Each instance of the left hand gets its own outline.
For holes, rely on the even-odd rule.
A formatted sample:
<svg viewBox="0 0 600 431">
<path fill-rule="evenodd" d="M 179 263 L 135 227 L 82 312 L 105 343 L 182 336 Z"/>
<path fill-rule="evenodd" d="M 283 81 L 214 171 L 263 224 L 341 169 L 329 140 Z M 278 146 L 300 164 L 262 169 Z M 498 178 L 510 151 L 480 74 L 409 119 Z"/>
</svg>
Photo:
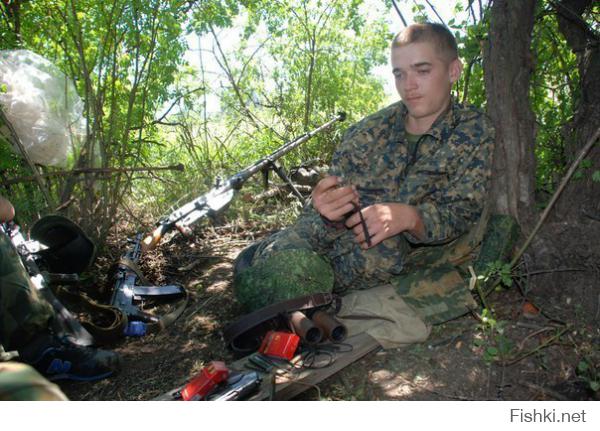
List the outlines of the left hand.
<svg viewBox="0 0 600 431">
<path fill-rule="evenodd" d="M 346 226 L 352 230 L 357 241 L 363 249 L 367 249 L 374 246 L 388 238 L 405 231 L 409 231 L 412 234 L 418 237 L 424 236 L 424 229 L 422 221 L 418 211 L 415 207 L 406 204 L 396 203 L 379 203 L 367 207 L 361 210 L 368 231 L 370 236 L 371 243 L 370 247 L 367 244 L 364 230 L 358 212 L 354 214 L 346 220 Z"/>
</svg>

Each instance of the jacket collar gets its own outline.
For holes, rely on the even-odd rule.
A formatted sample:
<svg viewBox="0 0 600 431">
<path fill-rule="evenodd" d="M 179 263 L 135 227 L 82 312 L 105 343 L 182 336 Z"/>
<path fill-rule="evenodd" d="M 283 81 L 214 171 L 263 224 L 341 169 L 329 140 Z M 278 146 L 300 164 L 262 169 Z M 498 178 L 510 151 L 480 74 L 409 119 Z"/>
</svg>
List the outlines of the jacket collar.
<svg viewBox="0 0 600 431">
<path fill-rule="evenodd" d="M 430 135 L 437 140 L 442 140 L 447 139 L 451 131 L 459 121 L 460 117 L 461 107 L 452 96 L 448 107 L 434 122 L 429 130 L 422 135 Z M 400 116 L 401 120 L 398 125 L 403 134 L 405 133 L 405 121 L 408 111 L 404 103 L 400 100 Z"/>
</svg>

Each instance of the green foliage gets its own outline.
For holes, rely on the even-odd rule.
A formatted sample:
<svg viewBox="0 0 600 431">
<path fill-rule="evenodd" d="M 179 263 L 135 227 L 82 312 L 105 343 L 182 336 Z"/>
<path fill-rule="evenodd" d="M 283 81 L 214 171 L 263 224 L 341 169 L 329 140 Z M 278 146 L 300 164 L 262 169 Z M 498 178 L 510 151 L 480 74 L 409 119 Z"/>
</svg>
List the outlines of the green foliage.
<svg viewBox="0 0 600 431">
<path fill-rule="evenodd" d="M 530 96 L 533 110 L 539 126 L 537 131 L 536 144 L 537 170 L 537 188 L 552 192 L 559 182 L 565 171 L 567 162 L 564 149 L 565 145 L 563 128 L 572 117 L 579 97 L 579 78 L 576 57 L 570 50 L 560 32 L 555 14 L 547 12 L 542 3 L 539 8 L 536 24 L 534 28 L 532 48 L 536 58 Z"/>
<path fill-rule="evenodd" d="M 584 358 L 577 364 L 576 370 L 577 376 L 584 380 L 589 387 L 592 391 L 596 392 L 600 390 L 600 372 L 594 364 L 593 361 L 588 358 Z"/>
<path fill-rule="evenodd" d="M 110 2 L 99 2 L 92 0 L 43 0 L 23 3 L 20 10 L 20 36 L 23 46 L 51 60 L 73 80 L 85 102 L 85 115 L 88 125 L 88 134 L 77 158 L 78 167 L 118 167 L 139 166 L 147 161 L 154 150 L 156 131 L 153 123 L 156 113 L 165 101 L 171 98 L 170 86 L 181 63 L 186 46 L 180 21 L 185 16 L 187 1 L 139 1 L 117 0 Z M 100 226 L 100 236 L 104 234 L 129 188 L 130 178 L 117 174 L 112 180 L 95 185 L 94 177 L 88 177 L 84 184 L 74 184 L 71 179 L 53 188 L 54 195 L 78 196 L 78 207 L 73 208 L 89 225 Z"/>
<path fill-rule="evenodd" d="M 480 324 L 479 325 L 480 335 L 472 341 L 474 346 L 480 350 L 482 355 L 482 359 L 487 363 L 491 363 L 501 361 L 505 361 L 513 352 L 515 348 L 515 344 L 506 334 L 506 330 L 507 322 L 503 321 L 498 321 L 490 309 L 485 308 L 482 312 Z"/>
<path fill-rule="evenodd" d="M 389 31 L 382 19 L 367 23 L 359 12 L 363 1 L 354 1 L 349 4 L 303 0 L 272 3 L 258 10 L 247 9 L 246 39 L 235 54 L 236 63 L 245 65 L 233 71 L 239 88 L 228 88 L 220 94 L 221 102 L 231 121 L 236 121 L 248 110 L 270 127 L 259 131 L 253 130 L 251 139 L 240 138 L 240 156 L 257 156 L 266 154 L 286 140 L 303 133 L 313 126 L 329 119 L 332 114 L 340 110 L 349 112 L 350 122 L 378 109 L 383 100 L 383 87 L 381 82 L 369 76 L 372 68 L 385 62 Z M 327 158 L 336 144 L 330 137 L 314 139 L 298 151 L 295 162 L 319 156 Z M 247 49 L 245 44 L 253 42 L 263 45 L 259 56 L 250 57 L 252 51 Z M 268 30 L 267 38 L 258 33 L 248 34 L 248 28 L 260 29 L 261 25 Z M 238 93 L 249 96 L 241 100 Z M 259 149 L 255 154 L 249 147 Z"/>
<path fill-rule="evenodd" d="M 215 86 L 212 77 L 184 69 L 175 78 L 174 86 L 179 94 L 186 94 L 178 104 L 169 122 L 178 124 L 176 128 L 159 129 L 158 134 L 166 145 L 162 148 L 154 148 L 150 162 L 163 164 L 167 160 L 176 160 L 191 168 L 176 181 L 155 184 L 150 190 L 141 183 L 135 193 L 147 204 L 164 208 L 164 202 L 173 202 L 176 196 L 193 195 L 207 190 L 217 177 L 225 178 L 272 152 L 284 143 L 327 121 L 338 111 L 346 111 L 350 120 L 331 131 L 318 135 L 285 157 L 284 164 L 291 166 L 316 158 L 328 160 L 348 124 L 382 107 L 384 95 L 382 82 L 370 74 L 373 68 L 386 62 L 390 33 L 384 18 L 386 10 L 382 8 L 374 18 L 365 19 L 365 6 L 362 0 L 347 2 L 330 2 L 298 0 L 280 2 L 245 2 L 235 5 L 225 2 L 206 2 L 193 12 L 189 25 L 199 34 L 206 34 L 203 44 L 212 43 L 214 53 L 228 81 L 220 87 Z M 222 38 L 230 36 L 228 32 L 217 32 L 215 28 L 235 25 L 238 43 L 225 45 Z M 207 94 L 218 97 L 222 112 L 208 114 L 205 102 Z M 247 185 L 249 190 L 258 191 L 259 176 Z M 206 92 L 188 93 L 196 86 L 207 88 Z M 157 193 L 165 199 L 162 203 L 156 200 Z M 206 16 L 214 18 L 212 22 L 205 22 Z"/>
</svg>

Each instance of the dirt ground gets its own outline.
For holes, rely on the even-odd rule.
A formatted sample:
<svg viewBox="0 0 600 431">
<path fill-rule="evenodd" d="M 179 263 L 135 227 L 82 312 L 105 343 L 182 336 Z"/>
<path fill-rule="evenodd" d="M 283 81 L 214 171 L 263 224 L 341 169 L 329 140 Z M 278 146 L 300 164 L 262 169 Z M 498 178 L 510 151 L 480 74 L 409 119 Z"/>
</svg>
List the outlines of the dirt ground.
<svg viewBox="0 0 600 431">
<path fill-rule="evenodd" d="M 495 314 L 488 316 L 469 315 L 435 327 L 428 341 L 402 349 L 375 351 L 298 396 L 297 400 L 599 400 L 600 356 L 599 302 L 584 310 L 580 305 L 586 300 L 579 291 L 561 291 L 561 285 L 526 291 L 527 299 L 523 296 L 523 285 L 493 292 L 487 300 Z M 198 229 L 192 238 L 174 237 L 142 262 L 142 270 L 150 281 L 157 284 L 180 282 L 186 287 L 190 295 L 188 307 L 180 319 L 162 333 L 141 338 L 128 338 L 111 347 L 123 357 L 123 369 L 118 375 L 96 383 L 61 382 L 60 386 L 71 400 L 149 400 L 183 384 L 211 360 L 233 361 L 233 356 L 226 348 L 222 336 L 222 329 L 240 314 L 231 289 L 232 262 L 242 248 L 269 232 L 269 228 L 247 225 Z M 114 242 L 96 266 L 99 283 L 106 283 L 105 275 L 111 263 L 124 249 L 125 243 Z M 588 277 L 579 275 L 598 295 L 598 281 L 593 273 Z"/>
</svg>

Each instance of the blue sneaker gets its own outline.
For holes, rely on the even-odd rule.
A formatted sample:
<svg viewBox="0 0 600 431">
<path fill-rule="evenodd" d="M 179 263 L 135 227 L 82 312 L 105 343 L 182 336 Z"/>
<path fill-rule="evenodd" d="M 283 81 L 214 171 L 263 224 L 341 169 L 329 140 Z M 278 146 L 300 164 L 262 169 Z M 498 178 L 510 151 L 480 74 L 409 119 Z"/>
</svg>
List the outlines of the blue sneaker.
<svg viewBox="0 0 600 431">
<path fill-rule="evenodd" d="M 94 381 L 106 378 L 119 371 L 120 367 L 120 357 L 114 352 L 95 348 L 76 345 L 68 340 L 49 335 L 45 335 L 38 338 L 28 345 L 20 354 L 22 360 L 33 367 L 50 380 L 61 380 Z"/>
</svg>

